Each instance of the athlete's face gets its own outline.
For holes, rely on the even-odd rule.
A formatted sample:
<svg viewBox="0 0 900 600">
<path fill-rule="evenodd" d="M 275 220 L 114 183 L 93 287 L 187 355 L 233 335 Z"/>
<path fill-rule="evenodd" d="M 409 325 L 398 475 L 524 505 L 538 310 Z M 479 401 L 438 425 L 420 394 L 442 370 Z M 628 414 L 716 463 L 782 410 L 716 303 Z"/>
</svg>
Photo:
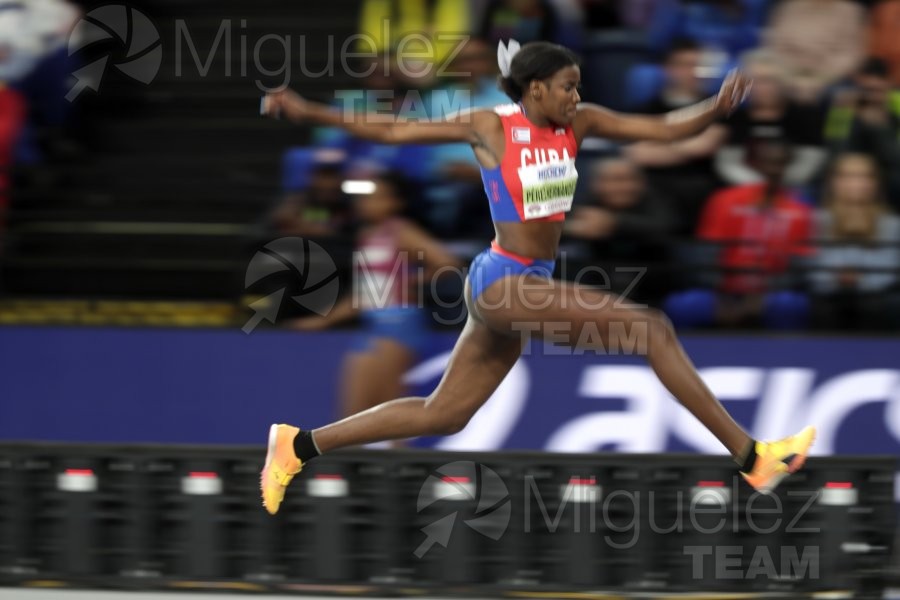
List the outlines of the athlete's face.
<svg viewBox="0 0 900 600">
<path fill-rule="evenodd" d="M 545 117 L 557 124 L 568 125 L 574 120 L 578 104 L 581 100 L 579 91 L 581 83 L 580 67 L 573 65 L 559 70 L 549 79 L 539 83 L 537 91 L 539 104 Z"/>
</svg>

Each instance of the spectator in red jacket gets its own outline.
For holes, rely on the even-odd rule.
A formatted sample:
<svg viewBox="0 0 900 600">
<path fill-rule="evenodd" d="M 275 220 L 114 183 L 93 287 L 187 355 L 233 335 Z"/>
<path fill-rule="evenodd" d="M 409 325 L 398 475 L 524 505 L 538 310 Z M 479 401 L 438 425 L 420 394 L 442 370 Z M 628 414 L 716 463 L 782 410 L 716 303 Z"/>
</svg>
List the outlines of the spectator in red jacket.
<svg viewBox="0 0 900 600">
<path fill-rule="evenodd" d="M 810 207 L 796 199 L 782 185 L 785 169 L 791 158 L 789 144 L 783 139 L 755 140 L 750 149 L 750 160 L 765 179 L 764 183 L 728 188 L 712 196 L 705 207 L 697 237 L 714 249 L 714 259 L 705 267 L 715 273 L 712 280 L 707 279 L 708 289 L 696 289 L 674 294 L 667 299 L 666 308 L 676 325 L 695 327 L 715 324 L 737 326 L 761 322 L 771 329 L 795 329 L 805 326 L 809 312 L 807 296 L 791 290 L 791 265 L 794 259 L 807 255 L 813 214 Z"/>
<path fill-rule="evenodd" d="M 900 38 L 897 34 L 900 29 L 900 0 L 884 0 L 873 7 L 869 21 L 869 50 L 871 55 L 882 59 L 889 65 L 893 86 L 900 86 Z"/>
<path fill-rule="evenodd" d="M 0 82 L 0 232 L 5 222 L 5 215 L 7 206 L 14 149 L 26 117 L 26 108 L 25 101 L 19 93 Z"/>
</svg>

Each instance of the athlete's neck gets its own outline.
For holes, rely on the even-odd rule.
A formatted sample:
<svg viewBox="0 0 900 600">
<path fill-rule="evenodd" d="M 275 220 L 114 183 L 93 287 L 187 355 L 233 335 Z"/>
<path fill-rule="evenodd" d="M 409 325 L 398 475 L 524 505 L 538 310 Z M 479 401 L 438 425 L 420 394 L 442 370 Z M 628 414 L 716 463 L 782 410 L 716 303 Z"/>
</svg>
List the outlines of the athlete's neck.
<svg viewBox="0 0 900 600">
<path fill-rule="evenodd" d="M 554 125 L 551 121 L 541 115 L 539 109 L 535 103 L 526 98 L 518 103 L 521 108 L 525 117 L 534 125 L 537 127 L 548 127 Z"/>
</svg>

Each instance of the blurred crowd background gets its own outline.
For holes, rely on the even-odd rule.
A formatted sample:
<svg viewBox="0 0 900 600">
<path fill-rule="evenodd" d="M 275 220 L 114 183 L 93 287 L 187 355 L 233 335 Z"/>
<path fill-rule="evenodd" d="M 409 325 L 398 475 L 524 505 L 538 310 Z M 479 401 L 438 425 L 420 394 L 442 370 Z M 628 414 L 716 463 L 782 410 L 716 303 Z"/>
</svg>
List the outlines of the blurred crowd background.
<svg viewBox="0 0 900 600">
<path fill-rule="evenodd" d="M 900 0 L 337 0 L 326 5 L 263 0 L 257 3 L 150 0 L 133 4 L 152 19 L 162 39 L 163 63 L 153 84 L 141 85 L 111 67 L 125 60 L 129 35 L 76 53 L 69 32 L 82 16 L 100 5 L 53 0 L 1 0 L 0 5 L 0 243 L 0 322 L 139 320 L 144 311 L 163 310 L 169 302 L 203 301 L 203 308 L 176 311 L 188 324 L 225 324 L 248 304 L 243 273 L 255 247 L 276 237 L 299 236 L 321 242 L 347 274 L 361 218 L 357 203 L 375 192 L 346 183 L 389 175 L 406 214 L 464 263 L 489 243 L 493 233 L 478 166 L 468 146 L 386 146 L 360 141 L 334 129 L 294 127 L 258 118 L 258 82 L 286 79 L 271 66 L 285 59 L 284 47 L 263 45 L 261 63 L 239 69 L 241 37 L 254 43 L 271 32 L 293 36 L 290 86 L 314 99 L 360 110 L 388 110 L 401 118 L 435 117 L 456 98 L 465 98 L 465 108 L 508 102 L 496 86 L 496 42 L 548 40 L 571 47 L 582 56 L 583 99 L 627 112 L 662 113 L 695 103 L 715 92 L 728 69 L 740 66 L 755 79 L 749 99 L 737 112 L 693 138 L 670 144 L 587 140 L 578 163 L 581 181 L 562 247 L 563 276 L 610 288 L 665 310 L 680 329 L 738 328 L 780 330 L 897 331 L 900 319 Z M 112 55 L 99 94 L 89 90 L 70 103 L 74 73 L 108 50 Z M 412 33 L 434 40 L 434 54 L 418 55 L 419 64 L 450 68 L 399 69 L 415 46 L 397 46 Z M 351 53 L 356 77 L 330 66 L 340 52 Z M 233 54 L 215 47 L 227 19 Z M 436 293 L 459 294 L 459 282 L 447 282 Z M 603 267 L 609 276 L 583 275 L 585 266 Z"/>
</svg>

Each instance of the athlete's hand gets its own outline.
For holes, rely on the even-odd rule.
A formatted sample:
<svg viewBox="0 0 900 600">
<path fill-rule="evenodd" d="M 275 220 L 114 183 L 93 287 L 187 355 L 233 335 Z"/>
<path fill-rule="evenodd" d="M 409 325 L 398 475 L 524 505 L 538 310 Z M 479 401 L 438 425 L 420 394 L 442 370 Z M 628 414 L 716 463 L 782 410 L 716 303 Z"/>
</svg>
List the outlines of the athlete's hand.
<svg viewBox="0 0 900 600">
<path fill-rule="evenodd" d="M 752 86 L 752 80 L 740 71 L 735 69 L 729 72 L 720 89 L 716 99 L 716 110 L 725 117 L 731 114 L 746 100 Z"/>
<path fill-rule="evenodd" d="M 298 94 L 289 88 L 282 88 L 282 89 L 271 91 L 263 98 L 261 109 L 261 114 L 272 118 L 279 119 L 285 117 L 293 121 L 301 121 L 305 119 L 308 113 L 308 102 Z"/>
</svg>

